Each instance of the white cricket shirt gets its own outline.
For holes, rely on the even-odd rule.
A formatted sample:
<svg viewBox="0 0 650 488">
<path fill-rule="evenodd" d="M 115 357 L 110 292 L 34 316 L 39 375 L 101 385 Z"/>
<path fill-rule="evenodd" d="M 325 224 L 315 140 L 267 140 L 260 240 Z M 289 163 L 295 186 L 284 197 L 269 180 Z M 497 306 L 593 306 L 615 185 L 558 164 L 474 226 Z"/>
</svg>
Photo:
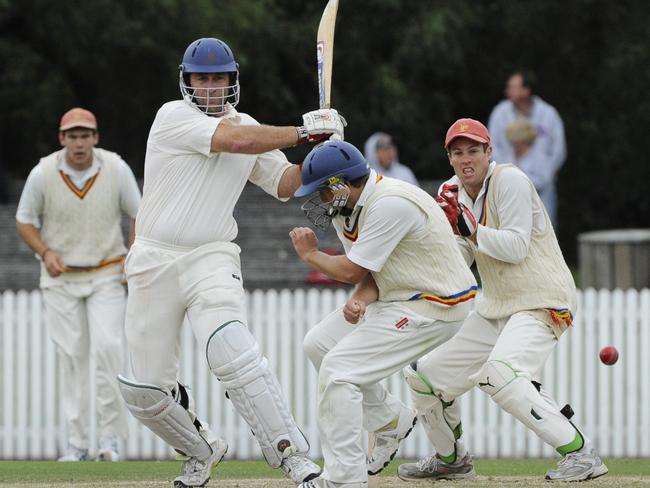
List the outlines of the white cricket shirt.
<svg viewBox="0 0 650 488">
<path fill-rule="evenodd" d="M 546 220 L 542 202 L 524 173 L 515 167 L 504 168 L 500 177 L 503 182 L 495 194 L 495 203 L 498 210 L 500 225 L 499 229 L 490 228 L 480 224 L 484 212 L 483 208 L 489 179 L 493 172 L 497 163 L 492 161 L 489 166 L 487 175 L 482 188 L 474 202 L 465 191 L 460 179 L 456 175 L 442 184 L 455 184 L 459 186 L 458 198 L 460 202 L 470 209 L 479 224 L 477 228 L 477 236 L 478 248 L 481 252 L 501 261 L 512 263 L 518 263 L 527 257 L 532 233 L 540 234 L 546 231 Z M 469 264 L 474 260 L 465 239 L 459 238 L 463 253 Z"/>
<path fill-rule="evenodd" d="M 255 155 L 211 152 L 211 139 L 219 123 L 226 118 L 235 125 L 260 125 L 253 118 L 232 108 L 222 118 L 210 117 L 182 100 L 165 103 L 159 110 L 150 131 L 145 160 L 145 175 L 142 204 L 136 218 L 136 235 L 176 246 L 195 247 L 212 242 L 228 242 L 234 240 L 238 231 L 233 211 L 247 181 L 259 186 L 267 193 L 281 200 L 277 193 L 281 176 L 291 165 L 282 151 L 275 150 Z"/>
<path fill-rule="evenodd" d="M 44 177 L 41 165 L 36 165 L 31 171 L 24 186 L 16 213 L 16 220 L 21 223 L 30 224 L 40 229 L 44 205 Z M 136 216 L 141 198 L 136 179 L 127 163 L 119 158 L 119 176 L 118 180 L 121 209 L 132 218 Z M 97 149 L 93 149 L 94 157 L 90 167 L 80 171 L 71 167 L 65 160 L 65 150 L 59 150 L 57 166 L 68 177 L 75 187 L 82 189 L 90 179 L 101 170 L 101 158 L 97 158 Z"/>
<path fill-rule="evenodd" d="M 426 216 L 414 203 L 398 196 L 388 196 L 378 200 L 368 209 L 363 232 L 353 241 L 345 236 L 355 232 L 357 219 L 367 199 L 374 191 L 377 180 L 377 173 L 372 169 L 366 184 L 354 208 L 351 216 L 347 217 L 338 216 L 333 223 L 348 258 L 355 263 L 371 271 L 377 272 L 381 270 L 384 264 L 395 248 L 408 233 L 423 227 L 426 221 Z"/>
</svg>

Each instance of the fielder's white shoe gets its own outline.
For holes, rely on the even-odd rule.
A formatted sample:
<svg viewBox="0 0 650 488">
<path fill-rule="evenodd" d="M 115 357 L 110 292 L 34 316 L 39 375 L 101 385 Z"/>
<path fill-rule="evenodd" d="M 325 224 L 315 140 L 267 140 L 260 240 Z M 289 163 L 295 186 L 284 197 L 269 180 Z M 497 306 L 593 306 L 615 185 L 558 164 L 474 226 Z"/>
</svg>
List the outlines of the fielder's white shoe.
<svg viewBox="0 0 650 488">
<path fill-rule="evenodd" d="M 290 446 L 283 451 L 283 458 L 280 467 L 287 477 L 297 484 L 309 481 L 319 476 L 321 472 L 320 467 L 308 458 L 306 454 L 297 452 L 293 446 Z"/>
<path fill-rule="evenodd" d="M 582 481 L 596 478 L 608 473 L 608 469 L 601 459 L 596 453 L 594 449 L 585 446 L 581 450 L 567 454 L 559 461 L 557 469 L 553 470 L 549 470 L 546 474 L 546 480 L 551 481 L 559 481 L 563 482 L 572 481 Z"/>
<path fill-rule="evenodd" d="M 373 432 L 375 440 L 374 448 L 371 455 L 367 460 L 366 467 L 369 475 L 374 475 L 379 473 L 387 466 L 397 453 L 400 442 L 408 436 L 417 422 L 417 416 L 416 411 L 406 406 L 403 406 L 397 418 L 388 426 L 381 430 Z"/>
<path fill-rule="evenodd" d="M 174 488 L 187 488 L 202 487 L 206 485 L 210 478 L 212 468 L 222 460 L 228 450 L 228 446 L 225 440 L 219 439 L 209 445 L 212 447 L 212 454 L 208 459 L 201 461 L 195 457 L 191 457 L 184 462 L 182 468 L 183 474 L 175 478 L 174 483 Z"/>
<path fill-rule="evenodd" d="M 319 477 L 300 484 L 298 488 L 368 488 L 368 482 L 344 483 L 337 483 L 323 479 Z"/>
<path fill-rule="evenodd" d="M 58 458 L 58 462 L 72 462 L 85 461 L 89 459 L 88 453 L 88 449 L 79 449 L 71 445 L 70 445 L 62 456 Z"/>
<path fill-rule="evenodd" d="M 109 436 L 100 438 L 98 452 L 97 457 L 97 461 L 110 461 L 115 462 L 120 460 L 119 452 L 118 447 L 118 438 L 115 436 Z"/>
</svg>

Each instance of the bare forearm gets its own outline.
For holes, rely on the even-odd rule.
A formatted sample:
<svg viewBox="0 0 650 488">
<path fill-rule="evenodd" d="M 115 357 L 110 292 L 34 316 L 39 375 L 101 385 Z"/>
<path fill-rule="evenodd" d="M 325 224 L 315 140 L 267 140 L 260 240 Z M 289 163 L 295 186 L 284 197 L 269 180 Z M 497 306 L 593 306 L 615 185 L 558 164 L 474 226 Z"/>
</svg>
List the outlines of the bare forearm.
<svg viewBox="0 0 650 488">
<path fill-rule="evenodd" d="M 49 248 L 42 240 L 40 236 L 40 231 L 36 227 L 31 224 L 18 222 L 16 223 L 18 233 L 24 241 L 36 254 L 41 255 Z"/>
<path fill-rule="evenodd" d="M 379 292 L 378 288 L 371 273 L 368 273 L 357 285 L 355 289 L 352 294 L 351 298 L 361 301 L 367 304 L 375 302 L 378 298 Z"/>
<path fill-rule="evenodd" d="M 284 172 L 281 178 L 278 189 L 278 196 L 281 198 L 291 198 L 301 184 L 301 170 L 299 165 L 293 165 Z"/>
<path fill-rule="evenodd" d="M 360 282 L 367 273 L 366 270 L 353 263 L 345 255 L 336 256 L 332 256 L 320 251 L 316 251 L 309 254 L 305 260 L 305 262 L 317 270 L 325 274 L 329 277 L 335 280 L 347 283 L 355 284 Z"/>
<path fill-rule="evenodd" d="M 216 129 L 211 142 L 211 148 L 213 152 L 219 152 L 249 154 L 259 154 L 276 149 L 280 149 L 290 147 L 296 145 L 298 138 L 298 134 L 295 127 L 289 126 L 281 127 L 260 125 L 262 126 L 236 126 L 222 122 Z"/>
</svg>

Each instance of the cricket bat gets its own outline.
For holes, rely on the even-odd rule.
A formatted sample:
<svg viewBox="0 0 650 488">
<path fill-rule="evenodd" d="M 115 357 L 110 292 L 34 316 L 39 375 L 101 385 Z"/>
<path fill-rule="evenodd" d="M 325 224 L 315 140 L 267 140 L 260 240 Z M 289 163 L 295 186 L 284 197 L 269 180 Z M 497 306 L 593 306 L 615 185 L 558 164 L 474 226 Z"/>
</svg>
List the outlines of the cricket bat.
<svg viewBox="0 0 650 488">
<path fill-rule="evenodd" d="M 333 52 L 335 25 L 338 6 L 338 0 L 329 0 L 324 10 L 319 24 L 317 36 L 317 67 L 319 90 L 319 108 L 330 108 L 331 96 L 331 85 L 333 61 Z"/>
</svg>

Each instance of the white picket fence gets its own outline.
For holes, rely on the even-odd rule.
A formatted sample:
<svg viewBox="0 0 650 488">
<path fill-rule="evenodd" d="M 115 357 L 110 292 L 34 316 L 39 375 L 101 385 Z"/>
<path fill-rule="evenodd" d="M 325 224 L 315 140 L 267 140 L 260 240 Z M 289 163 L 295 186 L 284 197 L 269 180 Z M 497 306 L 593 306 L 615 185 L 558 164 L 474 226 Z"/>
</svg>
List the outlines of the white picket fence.
<svg viewBox="0 0 650 488">
<path fill-rule="evenodd" d="M 564 335 L 543 371 L 542 382 L 561 404 L 570 403 L 576 413 L 575 420 L 594 442 L 601 455 L 616 457 L 650 457 L 650 290 L 588 290 L 579 293 L 579 311 L 573 328 Z M 45 332 L 40 291 L 5 291 L 0 304 L 0 344 L 2 369 L 0 388 L 0 459 L 55 459 L 62 449 L 66 439 L 60 399 L 60 371 L 54 347 Z M 260 343 L 288 398 L 296 419 L 311 443 L 313 456 L 321 457 L 317 423 L 317 397 L 316 374 L 305 358 L 301 345 L 306 331 L 327 313 L 345 302 L 346 294 L 343 290 L 300 290 L 256 291 L 247 295 L 249 326 Z M 484 458 L 509 457 L 549 457 L 555 455 L 552 450 L 501 410 L 482 392 L 474 389 L 462 398 L 464 428 L 467 444 L 476 456 Z M 226 398 L 218 381 L 210 374 L 203 355 L 197 350 L 189 327 L 184 327 L 181 379 L 192 387 L 199 415 L 230 442 L 228 457 L 242 459 L 261 458 L 261 453 L 247 427 Z M 123 447 L 126 459 L 167 459 L 172 457 L 172 451 L 131 417 L 130 434 Z M 422 428 L 416 428 L 400 449 L 400 457 L 419 457 L 431 452 Z M 599 362 L 598 351 L 605 344 L 616 344 L 621 354 L 617 365 L 607 367 Z M 387 380 L 390 391 L 408 402 L 408 394 L 404 383 L 397 374 Z M 91 445 L 96 441 L 95 423 L 90 421 Z"/>
</svg>

